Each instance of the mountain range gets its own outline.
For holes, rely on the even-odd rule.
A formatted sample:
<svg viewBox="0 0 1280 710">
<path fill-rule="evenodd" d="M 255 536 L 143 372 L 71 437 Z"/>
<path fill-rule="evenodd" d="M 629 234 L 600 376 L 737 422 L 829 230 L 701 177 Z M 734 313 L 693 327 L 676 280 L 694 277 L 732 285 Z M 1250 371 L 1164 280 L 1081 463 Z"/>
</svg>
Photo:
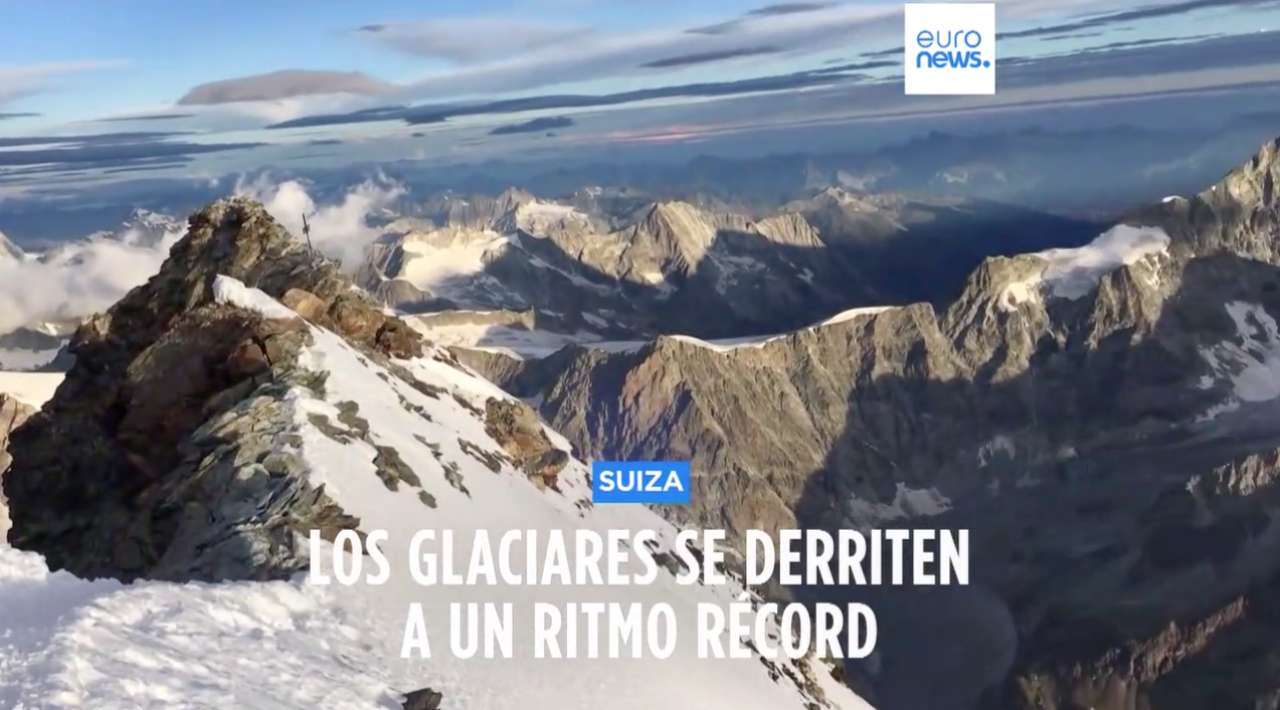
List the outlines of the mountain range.
<svg viewBox="0 0 1280 710">
<path fill-rule="evenodd" d="M 1096 225 L 983 201 L 928 199 L 827 188 L 776 210 L 735 207 L 716 201 L 648 201 L 643 194 L 625 194 L 598 188 L 552 202 L 513 188 L 493 197 L 444 195 L 425 204 L 416 216 L 392 221 L 369 251 L 356 281 L 390 306 L 412 313 L 470 310 L 536 311 L 544 330 L 569 334 L 584 332 L 614 339 L 665 333 L 688 333 L 704 337 L 728 337 L 784 331 L 807 325 L 817 313 L 833 313 L 855 306 L 953 299 L 966 275 L 985 256 L 1084 243 Z"/>
<path fill-rule="evenodd" d="M 287 585 L 307 564 L 303 536 L 373 528 L 658 527 L 667 546 L 677 527 L 778 528 L 955 527 L 972 531 L 974 585 L 943 588 L 755 589 L 760 598 L 870 602 L 881 618 L 881 644 L 874 658 L 834 670 L 815 657 L 782 667 L 755 660 L 716 668 L 693 660 L 622 667 L 602 685 L 566 666 L 504 666 L 502 684 L 475 666 L 398 664 L 384 638 L 397 621 L 366 609 L 398 608 L 423 593 L 397 581 L 380 592 L 308 602 L 361 638 L 356 704 L 371 705 L 428 686 L 453 707 L 615 706 L 623 695 L 637 708 L 709 696 L 725 707 L 1070 708 L 1179 710 L 1204 707 L 1273 708 L 1280 704 L 1280 523 L 1280 434 L 1273 425 L 1280 401 L 1280 139 L 1197 195 L 1169 197 L 1102 227 L 968 200 L 942 202 L 829 188 L 757 215 L 714 201 L 656 201 L 600 190 L 552 202 L 515 189 L 490 198 L 443 196 L 388 222 L 354 279 L 283 230 L 260 204 L 224 199 L 194 214 L 155 277 L 79 327 L 68 346 L 74 362 L 53 399 L 9 436 L 10 543 L 82 578 Z M 693 506 L 648 508 L 592 506 L 585 459 L 692 460 Z M 45 650 L 40 663 L 92 666 L 106 691 L 124 693 L 84 627 L 40 629 L 72 640 Z M 327 673 L 295 691 L 313 701 L 327 693 L 333 655 L 305 646 Z M 662 585 L 634 592 L 689 604 L 718 592 Z M 135 639 L 140 649 L 164 644 L 162 617 Z M 172 606 L 192 592 L 165 586 L 155 593 Z M 32 689 L 37 662 L 10 664 Z M 496 589 L 496 597 L 529 603 L 518 589 Z M 26 697 L 0 680 L 0 699 Z M 276 648 L 286 665 L 301 646 Z M 263 655 L 228 640 L 227 651 Z"/>
<path fill-rule="evenodd" d="M 882 646 L 882 658 L 850 673 L 865 674 L 869 700 L 885 707 L 1191 708 L 1230 698 L 1233 707 L 1267 707 L 1277 699 L 1273 602 L 1277 582 L 1277 467 L 1280 436 L 1272 426 L 1280 393 L 1280 280 L 1275 182 L 1280 171 L 1279 143 L 1270 143 L 1254 158 L 1202 193 L 1135 211 L 1085 246 L 987 259 L 969 276 L 959 297 L 940 310 L 929 304 L 854 310 L 790 334 L 724 341 L 665 336 L 620 347 L 571 346 L 536 360 L 460 348 L 462 358 L 538 408 L 541 415 L 589 458 L 690 459 L 697 472 L 693 507 L 662 510 L 679 525 L 748 528 L 920 525 L 971 528 L 980 584 L 964 589 L 840 593 L 874 601 L 900 633 Z"/>
</svg>

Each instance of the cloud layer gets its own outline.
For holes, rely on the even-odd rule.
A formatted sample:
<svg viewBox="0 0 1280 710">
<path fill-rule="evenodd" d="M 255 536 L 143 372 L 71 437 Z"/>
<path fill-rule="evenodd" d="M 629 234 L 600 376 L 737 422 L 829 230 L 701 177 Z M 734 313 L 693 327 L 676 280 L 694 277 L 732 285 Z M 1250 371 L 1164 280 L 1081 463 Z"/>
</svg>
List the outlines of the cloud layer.
<svg viewBox="0 0 1280 710">
<path fill-rule="evenodd" d="M 447 18 L 431 21 L 386 23 L 367 25 L 356 29 L 357 34 L 366 39 L 415 56 L 436 59 L 443 59 L 458 63 L 468 63 L 498 58 L 564 44 L 590 34 L 590 30 L 583 26 L 544 21 L 519 20 L 502 17 L 475 17 L 471 18 Z"/>
<path fill-rule="evenodd" d="M 167 257 L 169 249 L 182 234 L 170 233 L 153 246 L 144 245 L 126 235 L 115 238 L 99 238 L 62 247 L 37 260 L 0 259 L 0 333 L 10 332 L 18 328 L 43 322 L 77 319 L 105 310 L 132 288 L 143 283 L 156 272 Z"/>
<path fill-rule="evenodd" d="M 0 66 L 0 106 L 14 100 L 44 91 L 48 88 L 49 82 L 62 75 L 123 67 L 128 63 L 118 60 L 85 60 L 80 61 L 48 62 L 22 65 Z"/>
<path fill-rule="evenodd" d="M 155 240 L 139 232 L 127 231 L 114 235 L 96 236 L 53 249 L 37 258 L 13 258 L 0 255 L 0 334 L 43 322 L 79 319 L 108 308 L 126 293 L 158 272 L 174 243 L 183 236 L 186 224 L 178 221 L 176 231 L 165 233 Z M 370 221 L 405 194 L 405 187 L 382 177 L 366 181 L 346 191 L 334 202 L 318 204 L 300 180 L 274 181 L 265 175 L 253 180 L 240 180 L 233 189 L 235 194 L 250 196 L 263 202 L 272 216 L 294 235 L 301 239 L 303 214 L 307 214 L 316 248 L 331 257 L 341 260 L 345 268 L 354 269 L 361 263 L 366 247 L 382 233 Z"/>
<path fill-rule="evenodd" d="M 568 117 L 541 117 L 520 123 L 498 126 L 490 131 L 490 135 L 506 135 L 526 133 L 532 133 L 567 128 L 574 125 L 573 119 Z"/>
<path fill-rule="evenodd" d="M 260 175 L 256 179 L 238 181 L 234 189 L 235 194 L 250 197 L 263 203 L 270 214 L 295 236 L 301 238 L 303 231 L 303 214 L 311 227 L 311 240 L 315 247 L 326 255 L 339 260 L 348 271 L 356 269 L 362 263 L 366 247 L 382 233 L 369 222 L 377 213 L 389 207 L 406 193 L 404 186 L 383 178 L 367 180 L 348 191 L 338 202 L 318 205 L 300 180 L 276 182 L 266 175 Z"/>
<path fill-rule="evenodd" d="M 295 69 L 205 83 L 192 88 L 177 103 L 182 106 L 223 104 L 236 102 L 267 101 L 313 95 L 336 94 L 372 95 L 391 91 L 391 85 L 373 78 L 361 72 L 345 72 L 302 70 Z"/>
</svg>

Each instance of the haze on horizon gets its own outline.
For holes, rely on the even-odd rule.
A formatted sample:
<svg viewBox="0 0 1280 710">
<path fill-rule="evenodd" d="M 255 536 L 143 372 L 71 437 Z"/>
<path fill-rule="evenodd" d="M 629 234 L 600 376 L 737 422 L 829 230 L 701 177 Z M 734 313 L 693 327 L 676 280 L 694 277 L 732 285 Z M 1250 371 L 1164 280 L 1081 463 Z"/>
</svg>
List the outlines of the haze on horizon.
<svg viewBox="0 0 1280 710">
<path fill-rule="evenodd" d="M 556 0 L 417 3 L 383 0 L 352 4 L 285 2 L 228 9 L 225 3 L 134 0 L 119 5 L 0 2 L 0 226 L 21 240 L 51 236 L 29 227 L 31 211 L 143 204 L 181 209 L 229 189 L 237 177 L 263 171 L 306 176 L 335 190 L 382 170 L 410 184 L 463 189 L 476 174 L 495 184 L 518 184 L 570 166 L 676 164 L 704 156 L 740 160 L 776 155 L 922 149 L 920 140 L 941 133 L 980 137 L 968 150 L 980 153 L 997 139 L 1034 162 L 1043 142 L 1020 138 L 1028 131 L 1046 131 L 1105 153 L 1141 132 L 1152 154 L 1168 143 L 1168 161 L 1201 161 L 1191 172 L 1157 186 L 1192 184 L 1239 160 L 1243 149 L 1276 132 L 1269 114 L 1280 78 L 1280 44 L 1269 29 L 1280 15 L 1276 0 L 1178 0 L 1141 5 L 1107 0 L 1009 0 L 999 3 L 999 89 L 995 97 L 906 97 L 901 91 L 901 4 L 864 2 L 698 3 Z M 1225 147 L 1214 140 L 1232 121 L 1249 125 Z M 1084 196 L 1053 208 L 1114 209 Z M 1174 168 L 1154 162 L 1133 169 L 1157 174 Z M 1148 199 L 1156 185 L 1125 200 Z M 1021 201 L 1023 197 L 996 192 L 986 196 Z"/>
</svg>

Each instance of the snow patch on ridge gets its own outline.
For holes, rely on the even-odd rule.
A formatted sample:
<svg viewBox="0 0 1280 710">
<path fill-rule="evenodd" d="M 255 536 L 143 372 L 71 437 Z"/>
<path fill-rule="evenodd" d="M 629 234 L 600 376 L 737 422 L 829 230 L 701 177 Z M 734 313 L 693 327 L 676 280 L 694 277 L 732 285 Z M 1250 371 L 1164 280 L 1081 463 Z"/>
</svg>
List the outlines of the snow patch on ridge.
<svg viewBox="0 0 1280 710">
<path fill-rule="evenodd" d="M 537 200 L 533 200 L 520 205 L 515 212 L 516 224 L 519 228 L 537 236 L 543 236 L 554 229 L 567 227 L 573 225 L 588 226 L 589 222 L 588 217 L 571 206 Z"/>
<path fill-rule="evenodd" d="M 500 325 L 470 324 L 426 325 L 419 319 L 409 319 L 412 326 L 439 345 L 450 347 L 461 347 L 484 352 L 504 355 L 518 359 L 539 359 L 550 355 L 569 345 L 581 345 L 587 347 L 603 340 L 602 336 L 589 331 L 579 330 L 574 333 L 564 333 L 547 330 L 529 329 Z"/>
<path fill-rule="evenodd" d="M 1075 300 L 1095 289 L 1103 276 L 1122 266 L 1134 264 L 1148 257 L 1167 253 L 1170 238 L 1162 228 L 1119 224 L 1103 233 L 1087 245 L 1075 248 L 1052 249 L 1028 255 L 1044 261 L 1043 269 L 1020 280 L 1007 284 L 1001 294 L 998 305 L 1004 310 L 1014 310 L 1019 304 L 1037 301 L 1044 296 Z"/>
<path fill-rule="evenodd" d="M 874 306 L 870 307 L 860 307 L 846 310 L 809 327 L 810 329 L 828 325 L 836 324 L 855 319 L 859 317 L 875 315 L 891 310 L 894 306 Z"/>
<path fill-rule="evenodd" d="M 1227 341 L 1200 351 L 1201 357 L 1207 362 L 1211 374 L 1204 377 L 1199 383 L 1200 389 L 1210 389 L 1219 381 L 1230 382 L 1231 388 L 1228 397 L 1201 415 L 1197 421 L 1209 421 L 1225 413 L 1236 410 L 1244 403 L 1269 401 L 1280 397 L 1280 327 L 1272 316 L 1260 305 L 1234 301 L 1226 304 L 1225 309 L 1234 322 L 1240 342 Z"/>
<path fill-rule="evenodd" d="M 1012 438 L 1004 434 L 998 434 L 979 448 L 977 456 L 979 468 L 984 468 L 996 461 L 997 455 L 1002 454 L 1012 461 L 1016 456 L 1016 446 Z"/>
<path fill-rule="evenodd" d="M 887 504 L 855 498 L 848 501 L 845 506 L 848 518 L 855 526 L 874 527 L 883 523 L 900 519 L 935 516 L 944 513 L 951 508 L 951 501 L 935 488 L 914 489 L 899 481 L 893 500 Z"/>
<path fill-rule="evenodd" d="M 678 335 L 664 336 L 686 343 L 720 352 L 728 352 L 743 348 L 760 348 L 771 342 L 785 338 L 797 333 L 813 331 L 826 327 L 854 320 L 861 317 L 871 317 L 893 309 L 893 306 L 878 306 L 876 307 L 862 307 L 849 309 L 824 320 L 794 331 L 758 336 L 706 340 L 687 335 Z M 586 347 L 596 347 L 591 344 Z"/>
<path fill-rule="evenodd" d="M 216 302 L 235 306 L 258 313 L 268 319 L 290 319 L 299 318 L 296 313 L 261 291 L 249 288 L 238 280 L 222 275 L 217 275 L 213 284 L 213 293 Z"/>
<path fill-rule="evenodd" d="M 518 245 L 515 238 L 491 231 L 475 232 L 451 228 L 424 233 L 414 231 L 403 238 L 400 245 L 404 256 L 404 264 L 398 278 L 408 282 L 420 289 L 438 295 L 447 295 L 447 282 L 452 279 L 480 274 L 488 264 L 500 257 L 508 248 Z"/>
</svg>

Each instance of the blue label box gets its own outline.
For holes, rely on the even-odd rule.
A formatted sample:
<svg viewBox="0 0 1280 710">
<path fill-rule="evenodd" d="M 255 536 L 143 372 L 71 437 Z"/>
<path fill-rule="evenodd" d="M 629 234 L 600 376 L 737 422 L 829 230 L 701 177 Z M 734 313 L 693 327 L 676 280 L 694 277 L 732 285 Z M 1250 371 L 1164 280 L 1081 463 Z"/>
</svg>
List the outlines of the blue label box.
<svg viewBox="0 0 1280 710">
<path fill-rule="evenodd" d="M 687 505 L 691 503 L 691 470 L 689 461 L 593 461 L 592 466 L 592 499 L 595 504 L 646 504 Z"/>
</svg>

